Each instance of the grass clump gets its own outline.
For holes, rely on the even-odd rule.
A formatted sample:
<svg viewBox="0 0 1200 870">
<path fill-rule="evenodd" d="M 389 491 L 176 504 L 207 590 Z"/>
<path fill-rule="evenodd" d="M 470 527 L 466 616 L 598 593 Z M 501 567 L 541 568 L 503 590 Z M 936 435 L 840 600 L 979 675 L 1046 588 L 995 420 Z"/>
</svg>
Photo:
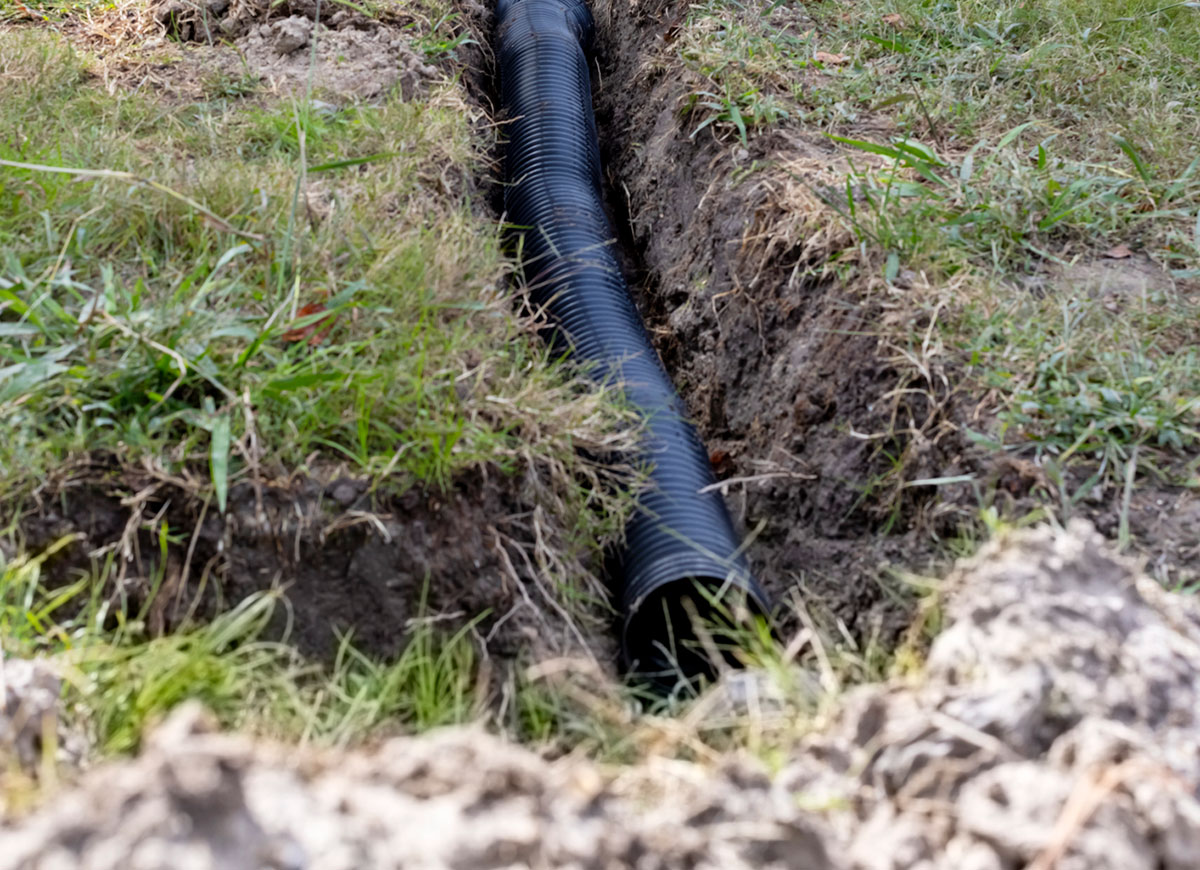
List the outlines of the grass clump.
<svg viewBox="0 0 1200 870">
<path fill-rule="evenodd" d="M 219 502 L 232 482 L 260 467 L 309 468 L 312 462 L 345 462 L 354 473 L 402 487 L 415 481 L 443 486 L 464 468 L 486 462 L 510 471 L 531 460 L 571 464 L 576 444 L 604 438 L 616 419 L 605 398 L 568 378 L 510 316 L 504 290 L 507 269 L 494 226 L 471 213 L 471 171 L 480 159 L 467 108 L 448 87 L 426 101 L 340 108 L 303 100 L 246 113 L 215 101 L 175 111 L 131 95 L 105 96 L 80 85 L 82 63 L 68 49 L 44 34 L 6 33 L 0 114 L 0 278 L 0 410 L 12 434 L 0 448 L 0 492 L 11 498 L 75 451 L 104 449 L 125 457 L 154 456 L 169 465 L 208 465 Z"/>
</svg>

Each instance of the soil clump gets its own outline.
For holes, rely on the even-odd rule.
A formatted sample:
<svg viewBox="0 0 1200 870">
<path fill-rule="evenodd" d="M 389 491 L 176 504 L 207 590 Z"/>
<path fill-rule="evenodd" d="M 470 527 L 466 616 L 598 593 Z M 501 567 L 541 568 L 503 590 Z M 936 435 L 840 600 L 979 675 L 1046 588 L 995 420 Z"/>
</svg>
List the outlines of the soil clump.
<svg viewBox="0 0 1200 870">
<path fill-rule="evenodd" d="M 1110 549 L 1091 527 L 1080 521 L 1061 531 L 1046 527 L 1012 534 L 957 568 L 946 582 L 948 629 L 936 639 L 920 679 L 863 687 L 838 700 L 807 737 L 784 749 L 786 761 L 773 777 L 751 756 L 727 756 L 715 767 L 659 757 L 613 771 L 573 757 L 549 762 L 477 730 L 454 730 L 353 752 L 296 751 L 214 732 L 195 708 L 182 710 L 151 738 L 142 756 L 89 772 L 82 785 L 33 815 L 0 824 L 0 869 L 29 870 L 76 866 L 105 870 L 282 868 L 347 869 L 501 867 L 873 870 L 1190 870 L 1200 849 L 1200 711 L 1193 678 L 1200 666 L 1200 613 L 1193 599 L 1171 595 Z M 798 715 L 788 707 L 765 706 L 763 724 Z"/>
</svg>

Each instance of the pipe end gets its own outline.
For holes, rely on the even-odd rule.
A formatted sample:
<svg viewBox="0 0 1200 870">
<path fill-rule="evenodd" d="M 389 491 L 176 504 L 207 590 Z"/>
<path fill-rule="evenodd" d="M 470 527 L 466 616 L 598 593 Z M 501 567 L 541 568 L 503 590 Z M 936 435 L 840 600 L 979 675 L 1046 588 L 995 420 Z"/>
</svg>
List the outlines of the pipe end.
<svg viewBox="0 0 1200 870">
<path fill-rule="evenodd" d="M 672 694 L 698 687 L 702 682 L 714 680 L 723 670 L 741 667 L 743 662 L 738 655 L 758 635 L 755 621 L 769 619 L 768 608 L 759 591 L 725 577 L 688 576 L 656 586 L 630 607 L 624 625 L 622 644 L 628 672 L 661 694 Z"/>
</svg>

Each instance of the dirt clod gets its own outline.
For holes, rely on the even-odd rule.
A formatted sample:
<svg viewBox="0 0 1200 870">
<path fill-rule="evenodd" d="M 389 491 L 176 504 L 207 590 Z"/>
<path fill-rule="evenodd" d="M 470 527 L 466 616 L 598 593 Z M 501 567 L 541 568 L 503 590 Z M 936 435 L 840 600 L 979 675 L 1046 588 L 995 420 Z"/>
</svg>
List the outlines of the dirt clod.
<svg viewBox="0 0 1200 870">
<path fill-rule="evenodd" d="M 753 758 L 726 759 L 718 769 L 656 758 L 615 773 L 573 758 L 550 762 L 476 730 L 457 730 L 416 739 L 397 739 L 368 752 L 301 752 L 216 733 L 195 709 L 181 710 L 153 738 L 140 758 L 95 770 L 80 788 L 28 819 L 0 826 L 0 870 L 48 870 L 59 867 L 222 870 L 514 867 L 872 870 L 1191 870 L 1200 851 L 1200 709 L 1192 676 L 1200 669 L 1200 610 L 1193 600 L 1171 596 L 1110 550 L 1092 528 L 1080 521 L 1066 530 L 1038 529 L 989 545 L 947 580 L 949 629 L 935 641 L 921 682 L 865 687 L 845 697 L 828 723 L 788 751 L 792 760 L 772 779 Z"/>
<path fill-rule="evenodd" d="M 990 546 L 949 577 L 948 628 L 933 644 L 920 688 L 865 688 L 848 697 L 833 728 L 801 748 L 814 756 L 842 755 L 861 775 L 842 782 L 836 796 L 855 805 L 851 851 L 854 870 L 997 868 L 1180 868 L 1179 856 L 1200 849 L 1200 711 L 1193 678 L 1200 666 L 1200 610 L 1192 599 L 1174 597 L 1112 552 L 1091 526 L 1079 520 L 1064 531 L 1039 529 Z M 802 757 L 779 781 L 801 791 L 807 782 L 830 783 L 829 774 Z"/>
<path fill-rule="evenodd" d="M 58 711 L 61 686 L 58 677 L 41 662 L 7 658 L 0 654 L 0 769 L 6 768 L 12 761 L 22 768 L 32 768 L 41 758 L 42 741 L 48 727 L 52 733 L 57 730 Z"/>
<path fill-rule="evenodd" d="M 275 23 L 272 27 L 275 49 L 281 55 L 289 54 L 298 49 L 308 45 L 311 39 L 313 30 L 313 22 L 306 18 L 298 16 L 293 16 Z"/>
<path fill-rule="evenodd" d="M 310 79 L 317 90 L 338 97 L 372 98 L 398 87 L 405 99 L 414 98 L 437 73 L 409 45 L 408 39 L 386 27 L 330 29 L 303 16 L 294 15 L 274 22 L 255 24 L 237 43 L 250 70 L 274 86 L 304 86 Z M 316 65 L 312 64 L 312 44 L 315 39 Z"/>
</svg>

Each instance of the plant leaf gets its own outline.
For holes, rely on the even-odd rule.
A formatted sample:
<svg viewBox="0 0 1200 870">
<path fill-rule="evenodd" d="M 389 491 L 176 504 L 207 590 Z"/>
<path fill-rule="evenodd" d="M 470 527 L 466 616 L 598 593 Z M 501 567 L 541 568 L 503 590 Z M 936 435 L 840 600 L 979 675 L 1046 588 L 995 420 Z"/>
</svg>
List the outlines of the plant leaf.
<svg viewBox="0 0 1200 870">
<path fill-rule="evenodd" d="M 223 514 L 226 510 L 228 490 L 228 470 L 231 439 L 230 434 L 230 422 L 228 414 L 222 414 L 213 421 L 210 432 L 210 471 L 216 493 L 219 510 Z"/>
</svg>

